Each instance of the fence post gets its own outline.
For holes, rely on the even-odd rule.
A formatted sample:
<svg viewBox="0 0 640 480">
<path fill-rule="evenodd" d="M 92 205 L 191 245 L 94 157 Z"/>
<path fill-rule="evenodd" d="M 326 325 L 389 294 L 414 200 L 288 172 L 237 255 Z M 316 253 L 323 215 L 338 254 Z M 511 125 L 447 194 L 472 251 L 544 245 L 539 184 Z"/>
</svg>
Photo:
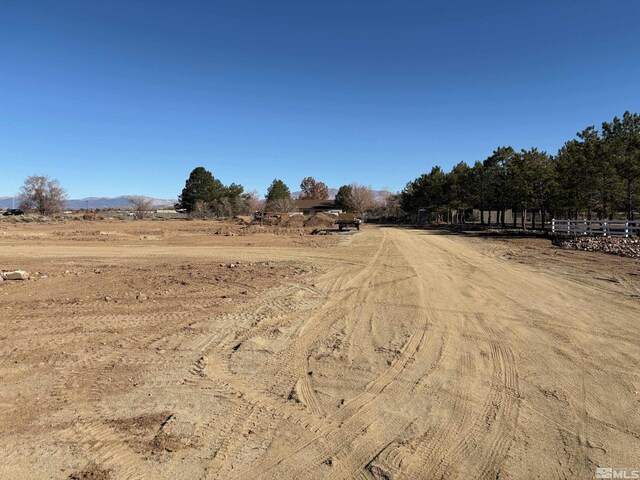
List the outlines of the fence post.
<svg viewBox="0 0 640 480">
<path fill-rule="evenodd" d="M 552 234 L 555 234 L 555 218 L 553 218 L 552 221 Z"/>
<path fill-rule="evenodd" d="M 583 235 L 587 235 L 588 231 L 588 224 L 586 219 L 583 219 Z"/>
<path fill-rule="evenodd" d="M 604 236 L 608 236 L 609 231 L 608 227 L 608 223 L 607 220 L 604 220 L 603 224 Z"/>
<path fill-rule="evenodd" d="M 627 220 L 625 223 L 625 237 L 628 238 L 629 236 L 629 223 Z"/>
</svg>

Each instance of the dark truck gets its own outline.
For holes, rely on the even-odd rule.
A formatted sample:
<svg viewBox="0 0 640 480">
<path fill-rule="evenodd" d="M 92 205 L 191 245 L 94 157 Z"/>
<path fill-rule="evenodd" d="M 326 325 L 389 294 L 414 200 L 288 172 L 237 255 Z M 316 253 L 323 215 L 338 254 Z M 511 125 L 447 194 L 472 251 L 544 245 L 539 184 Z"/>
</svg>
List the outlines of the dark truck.
<svg viewBox="0 0 640 480">
<path fill-rule="evenodd" d="M 12 215 L 19 216 L 24 215 L 24 211 L 20 209 L 10 208 L 12 209 L 7 209 L 6 211 L 1 214 L 4 216 L 14 216 Z"/>
<path fill-rule="evenodd" d="M 357 218 L 355 213 L 340 213 L 334 223 L 338 226 L 339 230 L 342 231 L 347 228 L 354 227 L 359 231 L 362 221 L 358 218 Z"/>
</svg>

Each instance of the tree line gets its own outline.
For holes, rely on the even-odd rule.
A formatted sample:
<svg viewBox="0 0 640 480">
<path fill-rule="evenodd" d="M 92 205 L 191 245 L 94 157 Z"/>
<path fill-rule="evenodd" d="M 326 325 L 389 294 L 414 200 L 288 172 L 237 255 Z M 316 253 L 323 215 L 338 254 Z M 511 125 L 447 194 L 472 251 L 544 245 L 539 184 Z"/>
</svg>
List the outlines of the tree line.
<svg viewBox="0 0 640 480">
<path fill-rule="evenodd" d="M 463 222 L 476 219 L 482 223 L 491 222 L 492 213 L 498 224 L 506 227 L 505 212 L 511 210 L 514 225 L 519 213 L 522 228 L 528 214 L 531 218 L 533 227 L 544 224 L 551 216 L 567 218 L 607 219 L 615 215 L 622 215 L 633 221 L 640 207 L 640 116 L 636 113 L 625 112 L 623 116 L 601 124 L 601 128 L 590 126 L 577 133 L 577 138 L 567 141 L 554 156 L 534 148 L 518 151 L 509 146 L 498 147 L 489 157 L 470 166 L 464 162 L 459 163 L 446 173 L 438 166 L 408 183 L 399 195 L 401 209 L 406 217 L 414 219 L 422 208 L 427 220 Z M 470 218 L 474 209 L 481 211 L 479 219 Z"/>
<path fill-rule="evenodd" d="M 521 226 L 525 228 L 525 219 L 530 216 L 532 227 L 543 226 L 550 217 L 604 219 L 619 215 L 633 221 L 640 208 L 640 114 L 625 112 L 622 116 L 601 124 L 600 128 L 590 126 L 577 133 L 577 137 L 566 142 L 554 156 L 535 148 L 517 151 L 509 146 L 498 147 L 487 159 L 469 164 L 461 161 L 448 172 L 437 166 L 408 183 L 400 193 L 382 199 L 376 198 L 371 188 L 354 183 L 341 186 L 334 197 L 335 208 L 368 216 L 414 222 L 421 209 L 427 221 L 465 223 L 473 220 L 491 224 L 494 217 L 501 226 L 506 226 L 506 212 L 510 210 L 514 227 L 519 216 Z M 190 173 L 175 207 L 194 216 L 209 216 L 226 217 L 263 211 L 289 212 L 293 209 L 294 199 L 288 186 L 281 179 L 274 179 L 262 200 L 255 191 L 246 193 L 243 186 L 235 183 L 225 185 L 204 167 L 197 167 Z M 39 174 L 27 178 L 20 192 L 20 207 L 26 211 L 35 211 L 43 215 L 55 213 L 65 208 L 67 196 L 59 181 Z M 325 200 L 329 198 L 329 187 L 311 176 L 301 180 L 299 199 Z M 143 197 L 130 197 L 134 209 L 141 217 L 151 207 Z M 474 210 L 481 214 L 474 219 Z"/>
<path fill-rule="evenodd" d="M 210 172 L 203 167 L 196 167 L 189 176 L 175 206 L 177 210 L 185 212 L 194 217 L 227 217 L 243 214 L 250 214 L 260 211 L 289 212 L 294 209 L 294 198 L 288 186 L 281 179 L 274 179 L 268 188 L 264 199 L 260 199 L 255 191 L 245 192 L 243 186 L 235 183 L 225 185 Z M 60 182 L 45 175 L 33 175 L 26 179 L 19 193 L 20 208 L 28 212 L 35 212 L 41 215 L 50 215 L 58 213 L 65 208 L 68 197 L 66 190 L 61 186 Z M 380 202 L 369 187 L 354 183 L 341 186 L 334 200 L 336 209 L 355 212 L 362 215 L 378 211 L 386 211 L 387 207 L 385 202 Z M 328 185 L 311 177 L 305 177 L 300 184 L 301 191 L 297 198 L 301 200 L 328 200 L 330 195 Z M 152 201 L 148 197 L 130 196 L 129 200 L 136 217 L 143 218 L 152 208 Z"/>
<path fill-rule="evenodd" d="M 264 199 L 260 199 L 256 192 L 244 192 L 243 186 L 233 183 L 226 186 L 203 167 L 198 167 L 193 170 L 188 178 L 175 206 L 177 210 L 184 211 L 193 216 L 212 216 L 224 217 L 261 211 L 290 212 L 294 209 L 294 198 L 288 186 L 281 179 L 274 179 L 268 188 Z M 354 183 L 339 188 L 334 200 L 335 209 L 363 214 L 388 210 L 387 202 L 382 202 L 375 198 L 374 192 L 368 187 Z M 301 182 L 298 200 L 316 200 L 320 201 L 329 199 L 329 190 L 328 186 L 312 177 L 305 177 Z"/>
</svg>

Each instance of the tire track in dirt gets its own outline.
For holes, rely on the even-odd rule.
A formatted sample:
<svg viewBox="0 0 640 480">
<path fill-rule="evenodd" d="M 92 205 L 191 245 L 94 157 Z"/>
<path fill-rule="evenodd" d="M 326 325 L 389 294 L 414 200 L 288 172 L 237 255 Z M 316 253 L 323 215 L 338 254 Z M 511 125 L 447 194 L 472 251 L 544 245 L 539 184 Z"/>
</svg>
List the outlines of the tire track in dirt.
<svg viewBox="0 0 640 480">
<path fill-rule="evenodd" d="M 105 391 L 103 384 L 110 368 L 117 366 L 135 365 L 150 371 L 157 370 L 162 371 L 165 360 L 160 356 L 150 357 L 144 353 L 145 346 L 152 347 L 168 337 L 174 337 L 176 332 L 182 328 L 182 324 L 175 325 L 170 322 L 162 322 L 163 328 L 155 330 L 152 334 L 131 338 L 128 344 L 138 345 L 142 353 L 134 357 L 129 353 L 121 354 L 114 352 L 106 356 L 98 354 L 86 357 L 80 369 L 82 377 L 82 384 L 78 390 L 87 394 L 81 402 L 77 396 L 72 399 L 73 403 L 85 405 L 87 409 L 83 415 L 98 418 L 103 417 L 105 412 L 98 409 L 99 404 L 105 400 Z M 108 428 L 95 428 L 97 424 L 92 424 L 92 428 L 80 429 L 76 431 L 76 440 L 84 451 L 86 455 L 101 462 L 109 460 L 106 464 L 110 468 L 117 468 L 115 460 L 118 455 L 111 456 L 112 450 L 105 449 L 104 445 L 126 445 L 126 439 L 125 435 Z M 144 471 L 145 461 L 136 456 L 135 452 L 123 452 L 122 457 L 124 461 L 121 474 L 125 477 L 134 471 Z M 205 366 L 204 357 L 200 357 L 190 371 L 193 376 L 202 375 Z M 276 298 L 268 303 L 272 310 L 282 315 L 287 309 L 278 303 L 281 299 Z M 68 395 L 68 388 L 61 382 L 56 390 L 64 398 Z M 228 320 L 230 316 L 237 320 L 246 320 L 246 316 L 235 314 L 228 314 L 222 320 Z M 160 380 L 157 386 L 166 391 L 168 386 Z M 205 336 L 205 345 L 209 344 L 214 339 Z M 229 324 L 223 321 L 219 324 L 224 328 L 229 328 Z M 177 320 L 185 320 L 181 314 Z M 262 314 L 259 318 L 266 318 L 266 314 Z M 216 335 L 220 333 L 221 329 L 215 331 Z M 66 380 L 61 378 L 59 382 Z"/>
<path fill-rule="evenodd" d="M 510 445 L 514 440 L 519 408 L 518 376 L 511 350 L 495 337 L 495 332 L 481 318 L 477 318 L 479 327 L 495 338 L 489 342 L 492 369 L 489 390 L 484 396 L 483 405 L 479 413 L 470 414 L 468 405 L 469 382 L 461 382 L 453 402 L 467 404 L 463 409 L 467 412 L 464 419 L 446 428 L 450 433 L 447 441 L 437 440 L 441 448 L 431 453 L 413 473 L 421 472 L 428 478 L 438 478 L 464 474 L 459 469 L 473 458 L 477 458 L 481 461 L 471 470 L 481 478 L 493 477 L 499 474 L 501 464 L 509 449 Z M 474 370 L 463 367 L 468 361 L 460 365 L 461 375 L 469 377 Z M 482 454 L 478 455 L 478 449 L 484 450 Z"/>
<path fill-rule="evenodd" d="M 446 473 L 448 465 L 457 463 L 456 448 L 451 448 L 457 438 L 467 437 L 466 430 L 473 427 L 469 425 L 469 420 L 473 421 L 468 398 L 471 380 L 475 374 L 474 360 L 471 353 L 472 343 L 465 347 L 464 342 L 468 342 L 469 338 L 457 336 L 457 340 L 459 355 L 457 365 L 454 370 L 456 379 L 449 391 L 455 392 L 449 403 L 450 409 L 447 413 L 448 422 L 439 424 L 431 427 L 425 432 L 417 443 L 409 442 L 409 447 L 396 449 L 402 452 L 408 452 L 410 458 L 406 475 L 411 478 L 419 475 L 427 478 L 438 477 Z M 420 382 L 420 391 L 428 387 L 432 397 L 436 402 L 442 388 L 442 381 L 435 382 L 427 377 Z M 485 402 L 485 414 L 488 414 L 488 406 L 492 405 L 490 397 Z M 467 328 L 463 322 L 462 326 L 453 330 L 463 331 Z M 406 455 L 398 452 L 395 456 L 400 456 L 404 459 Z M 442 331 L 449 331 L 451 326 L 447 325 Z M 436 322 L 441 321 L 442 316 L 436 316 Z M 446 343 L 441 347 L 444 350 Z"/>
<path fill-rule="evenodd" d="M 446 336 L 438 337 L 429 334 L 430 325 L 434 322 L 423 314 L 423 321 L 416 323 L 409 341 L 404 347 L 401 355 L 392 367 L 368 386 L 365 393 L 376 396 L 380 394 L 404 371 L 408 364 L 412 364 L 413 368 L 418 367 L 417 374 L 414 381 L 395 382 L 399 385 L 394 385 L 393 393 L 394 397 L 402 398 L 418 385 L 427 385 L 426 379 L 441 365 L 447 344 Z M 372 449 L 380 439 L 369 439 L 369 443 L 358 455 L 352 447 L 347 451 L 342 450 L 334 455 L 339 459 L 350 456 L 358 460 L 344 465 L 342 469 L 332 469 L 331 473 L 332 477 L 341 478 L 348 478 L 359 474 L 366 475 L 364 468 L 371 464 L 384 448 L 374 455 Z M 365 418 L 376 418 L 381 420 L 377 423 L 388 425 L 397 425 L 397 419 L 393 419 L 388 411 L 374 412 L 367 411 L 366 407 L 373 405 L 371 401 L 363 400 L 363 394 L 351 402 L 345 405 L 344 416 L 350 420 L 360 414 Z M 393 243 L 396 249 L 415 273 L 410 277 L 419 280 L 419 274 L 395 239 Z M 417 301 L 421 304 L 425 304 L 426 296 L 423 284 L 419 282 L 418 287 Z M 416 359 L 416 355 L 421 349 L 422 354 L 436 352 L 435 356 L 430 359 L 426 358 Z M 421 364 L 427 364 L 429 368 L 425 371 L 418 370 Z M 400 434 L 407 425 L 401 425 L 395 433 Z M 361 447 L 367 443 L 362 439 L 358 439 Z M 438 385 L 433 383 L 434 390 L 438 390 Z M 400 387 L 409 386 L 405 392 Z M 355 413 L 348 411 L 352 409 Z"/>
<path fill-rule="evenodd" d="M 81 407 L 77 414 L 85 418 L 103 418 L 106 412 L 98 406 L 104 403 L 110 368 L 132 366 L 151 371 L 162 371 L 167 360 L 160 356 L 150 356 L 144 351 L 154 347 L 166 346 L 164 339 L 180 337 L 177 333 L 183 328 L 185 320 L 194 321 L 189 315 L 182 313 L 177 314 L 160 314 L 153 317 L 160 327 L 148 333 L 131 336 L 122 345 L 121 353 L 116 350 L 105 355 L 99 351 L 83 357 L 82 362 L 76 369 L 66 372 L 57 379 L 53 393 L 63 404 L 73 404 Z M 117 471 L 125 478 L 135 478 L 134 472 L 145 471 L 145 461 L 125 447 L 127 438 L 123 433 L 114 431 L 104 424 L 99 428 L 100 422 L 96 420 L 87 427 L 74 430 L 73 439 L 88 458 L 94 459 Z M 282 300 L 277 298 L 267 303 L 273 312 L 284 312 L 288 309 L 277 303 Z M 192 374 L 197 375 L 204 367 L 204 361 L 202 357 L 192 369 Z M 162 388 L 165 392 L 169 386 L 160 378 L 157 384 L 150 387 Z M 149 324 L 150 319 L 137 315 L 136 324 Z M 99 317 L 100 322 L 110 320 L 108 315 Z M 126 351 L 124 346 L 136 346 L 135 350 Z M 123 458 L 122 466 L 117 465 L 116 458 Z M 226 328 L 230 325 L 222 321 L 221 326 Z M 122 451 L 117 451 L 117 445 L 122 445 Z M 184 346 L 186 342 L 182 341 L 177 344 Z M 236 319 L 245 317 L 235 315 Z M 291 303 L 300 307 L 300 303 Z M 259 318 L 267 317 L 264 313 Z M 205 340 L 210 343 L 211 338 Z"/>
<path fill-rule="evenodd" d="M 72 434 L 67 441 L 78 444 L 89 460 L 102 467 L 112 471 L 120 478 L 128 480 L 143 480 L 149 477 L 150 466 L 148 462 L 144 462 L 137 453 L 133 452 L 125 443 L 121 435 L 115 434 L 113 428 L 99 420 L 91 422 L 79 422 L 72 431 Z M 160 479 L 167 478 L 159 471 L 153 471 L 153 477 Z"/>
<path fill-rule="evenodd" d="M 228 478 L 234 467 L 233 461 L 244 445 L 243 438 L 243 434 L 249 430 L 249 426 L 257 421 L 260 406 L 242 401 L 238 403 L 237 408 L 226 417 L 223 426 L 216 425 L 212 430 L 216 431 L 217 437 L 223 439 L 222 444 L 215 452 L 215 456 L 209 461 L 205 463 L 206 478 Z"/>
<path fill-rule="evenodd" d="M 289 466 L 284 470 L 288 476 L 298 476 L 308 474 L 328 458 L 333 458 L 331 473 L 332 478 L 349 478 L 357 474 L 370 462 L 375 444 L 359 439 L 371 426 L 369 418 L 380 418 L 379 424 L 393 424 L 393 413 L 379 409 L 374 400 L 405 370 L 408 364 L 412 363 L 425 338 L 428 324 L 427 318 L 424 314 L 420 316 L 423 320 L 417 323 L 413 332 L 394 363 L 381 375 L 368 385 L 363 393 L 345 403 L 343 408 L 336 414 L 342 425 L 339 432 L 329 432 L 324 443 L 330 449 L 320 449 L 320 452 L 304 452 L 305 464 L 301 465 L 294 458 L 305 449 L 309 443 L 290 446 L 287 459 L 279 459 L 269 465 L 262 463 L 249 471 L 241 472 L 245 476 L 264 476 L 266 469 L 278 466 L 282 472 L 285 463 Z M 412 389 L 416 382 L 401 382 L 407 393 Z M 404 427 L 400 426 L 395 433 L 401 432 Z M 437 360 L 431 364 L 434 369 L 437 365 Z M 425 348 L 426 353 L 434 350 Z M 361 289 L 366 296 L 367 289 Z M 442 352 L 439 347 L 435 352 Z"/>
<path fill-rule="evenodd" d="M 67 459 L 71 448 L 80 460 L 97 463 L 119 478 L 155 478 L 183 472 L 193 478 L 421 478 L 557 476 L 572 477 L 590 475 L 596 463 L 630 457 L 638 422 L 632 415 L 607 415 L 607 394 L 620 396 L 619 404 L 633 411 L 637 374 L 626 370 L 637 363 L 632 304 L 627 300 L 606 319 L 602 290 L 568 282 L 555 289 L 547 274 L 477 255 L 461 239 L 374 227 L 353 238 L 350 247 L 321 253 L 325 273 L 312 285 L 297 281 L 273 289 L 226 315 L 209 315 L 207 300 L 180 303 L 189 313 L 183 317 L 165 312 L 126 316 L 84 315 L 80 322 L 117 323 L 113 332 L 98 327 L 75 332 L 72 321 L 62 321 L 60 334 L 49 322 L 43 330 L 53 343 L 42 355 L 27 356 L 26 341 L 37 329 L 29 329 L 14 348 L 4 350 L 8 358 L 40 363 L 59 372 L 59 378 L 48 384 L 63 412 L 57 422 L 75 415 L 77 427 L 61 427 L 47 453 Z M 131 433 L 114 427 L 109 419 L 119 420 L 125 404 L 127 412 L 157 413 L 158 408 L 174 409 L 186 432 L 195 432 L 199 446 L 149 459 L 139 452 Z M 3 449 L 10 464 L 3 472 L 14 472 L 28 450 L 25 440 Z M 75 359 L 58 352 L 72 342 L 83 342 L 89 347 Z M 574 314 L 590 293 L 597 303 Z M 51 460 L 33 450 L 32 462 L 50 464 Z M 94 341 L 110 333 L 112 339 L 96 345 Z M 575 292 L 575 303 L 563 305 Z M 298 253 L 296 259 L 315 257 Z M 126 382 L 136 382 L 137 393 Z M 526 470 L 514 469 L 527 461 Z"/>
<path fill-rule="evenodd" d="M 336 321 L 332 313 L 339 305 L 345 303 L 358 292 L 359 282 L 371 275 L 375 264 L 383 251 L 385 244 L 383 237 L 379 247 L 366 266 L 354 275 L 347 275 L 345 271 L 338 272 L 328 283 L 324 280 L 316 282 L 316 286 L 328 296 L 326 302 L 318 307 L 308 318 L 301 319 L 295 340 L 283 350 L 275 354 L 269 362 L 269 366 L 273 371 L 264 370 L 269 375 L 270 383 L 275 389 L 282 384 L 290 384 L 292 378 L 298 378 L 297 374 L 291 372 L 295 370 L 302 375 L 306 374 L 305 367 L 307 358 L 312 345 L 320 338 L 323 332 L 331 328 L 331 324 Z"/>
<path fill-rule="evenodd" d="M 469 352 L 460 354 L 453 378 L 454 384 L 446 390 L 457 392 L 450 400 L 450 409 L 447 413 L 446 421 L 430 428 L 417 439 L 408 444 L 411 451 L 411 460 L 408 464 L 407 476 L 411 477 L 420 476 L 427 478 L 437 478 L 428 469 L 428 465 L 447 463 L 451 442 L 465 433 L 469 415 L 468 394 L 470 387 L 469 380 L 474 372 L 474 362 Z M 440 400 L 444 381 L 440 379 L 435 382 L 423 383 L 420 390 L 426 392 L 427 388 L 430 392 L 429 399 L 436 402 Z"/>
</svg>

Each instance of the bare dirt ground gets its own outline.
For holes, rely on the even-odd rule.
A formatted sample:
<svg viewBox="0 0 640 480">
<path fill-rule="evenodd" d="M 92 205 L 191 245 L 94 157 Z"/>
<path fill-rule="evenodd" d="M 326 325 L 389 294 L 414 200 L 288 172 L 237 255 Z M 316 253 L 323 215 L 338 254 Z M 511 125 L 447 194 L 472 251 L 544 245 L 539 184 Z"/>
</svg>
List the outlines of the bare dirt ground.
<svg viewBox="0 0 640 480">
<path fill-rule="evenodd" d="M 0 282 L 0 478 L 118 479 L 123 478 L 294 478 L 594 478 L 596 467 L 636 467 L 640 459 L 640 260 L 554 249 L 548 240 L 482 238 L 441 232 L 367 226 L 356 235 L 304 236 L 294 229 L 273 236 L 268 228 L 247 236 L 213 235 L 214 222 L 102 222 L 32 223 L 0 222 L 0 268 L 38 272 L 31 282 Z"/>
</svg>

